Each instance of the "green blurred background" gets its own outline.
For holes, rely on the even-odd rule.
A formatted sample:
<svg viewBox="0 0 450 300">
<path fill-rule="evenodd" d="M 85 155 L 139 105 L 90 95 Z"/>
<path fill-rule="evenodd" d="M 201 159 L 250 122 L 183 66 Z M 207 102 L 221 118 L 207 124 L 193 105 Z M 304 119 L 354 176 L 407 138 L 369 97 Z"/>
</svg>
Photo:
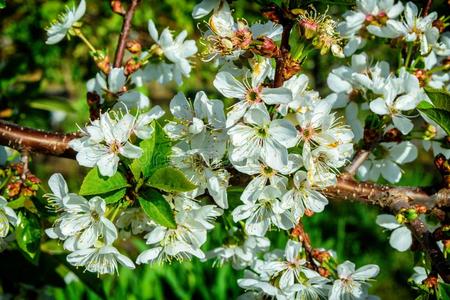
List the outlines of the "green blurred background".
<svg viewBox="0 0 450 300">
<path fill-rule="evenodd" d="M 46 36 L 44 28 L 72 1 L 7 0 L 7 7 L 0 11 L 0 117 L 29 127 L 67 132 L 77 130 L 76 124 L 83 125 L 88 119 L 85 82 L 96 75 L 96 67 L 88 54 L 86 47 L 76 39 L 51 46 L 45 44 Z M 181 263 L 175 262 L 159 266 L 140 266 L 135 270 L 120 269 L 120 276 L 107 276 L 98 281 L 90 281 L 91 288 L 77 280 L 72 281 L 66 276 L 67 286 L 59 277 L 55 279 L 50 269 L 55 263 L 42 256 L 39 267 L 31 266 L 19 256 L 2 253 L 0 257 L 0 297 L 2 292 L 17 294 L 16 299 L 98 299 L 92 289 L 105 289 L 108 299 L 235 299 L 242 291 L 235 282 L 243 273 L 235 271 L 228 265 L 213 267 L 212 262 L 202 263 L 196 260 Z M 357 203 L 332 203 L 323 212 L 305 220 L 314 247 L 321 247 L 335 250 L 340 261 L 348 259 L 360 266 L 371 262 L 381 266 L 381 273 L 370 292 L 384 299 L 413 299 L 415 293 L 406 285 L 414 264 L 413 253 L 398 253 L 388 245 L 388 234 L 375 224 L 375 218 L 380 211 Z M 167 25 L 176 32 L 186 29 L 190 39 L 198 39 L 200 35 L 196 24 L 190 16 L 195 0 L 142 0 L 133 22 L 131 38 L 140 40 L 143 45 L 149 45 L 151 40 L 147 32 L 147 20 L 153 18 L 160 32 Z M 85 17 L 83 30 L 95 47 L 107 50 L 112 56 L 123 18 L 112 13 L 108 1 L 87 1 L 88 7 Z M 215 70 L 212 65 L 196 59 L 195 66 L 190 78 L 185 80 L 183 86 L 150 84 L 142 90 L 155 103 L 167 108 L 170 100 L 179 89 L 191 97 L 197 90 L 205 90 L 211 98 L 220 97 L 212 86 Z M 76 191 L 86 171 L 71 160 L 33 155 L 32 171 L 44 181 L 54 172 L 62 172 L 68 180 L 71 189 Z M 419 160 L 405 167 L 405 174 L 400 184 L 426 186 L 439 178 L 431 167 L 431 155 L 421 150 Z M 303 71 L 309 75 L 312 85 L 324 95 L 328 92 L 324 85 L 331 67 L 349 62 L 343 60 L 314 55 L 307 61 Z M 244 17 L 251 22 L 257 19 L 260 6 L 253 1 L 242 1 L 232 3 L 237 17 Z M 377 49 L 370 53 L 376 59 L 390 60 L 389 48 L 381 42 L 366 49 Z M 210 238 L 204 250 L 220 245 L 223 234 L 219 228 L 210 233 Z M 272 232 L 273 247 L 283 247 L 287 237 L 281 232 Z M 122 244 L 133 255 L 145 246 L 141 240 Z M 340 16 L 348 7 L 341 5 L 330 5 L 329 14 Z M 442 12 L 446 9 L 444 1 L 436 1 L 434 8 Z M 327 5 L 319 5 L 318 10 L 323 12 Z"/>
</svg>

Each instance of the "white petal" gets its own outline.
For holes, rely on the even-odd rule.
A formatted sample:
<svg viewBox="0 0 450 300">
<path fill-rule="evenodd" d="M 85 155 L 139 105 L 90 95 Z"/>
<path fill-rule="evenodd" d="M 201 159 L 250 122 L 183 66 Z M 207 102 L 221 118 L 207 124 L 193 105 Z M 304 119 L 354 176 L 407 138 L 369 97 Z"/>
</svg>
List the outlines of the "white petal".
<svg viewBox="0 0 450 300">
<path fill-rule="evenodd" d="M 395 249 L 401 252 L 408 250 L 412 243 L 412 239 L 411 232 L 409 229 L 404 226 L 401 227 L 393 231 L 390 237 L 389 244 Z"/>
</svg>

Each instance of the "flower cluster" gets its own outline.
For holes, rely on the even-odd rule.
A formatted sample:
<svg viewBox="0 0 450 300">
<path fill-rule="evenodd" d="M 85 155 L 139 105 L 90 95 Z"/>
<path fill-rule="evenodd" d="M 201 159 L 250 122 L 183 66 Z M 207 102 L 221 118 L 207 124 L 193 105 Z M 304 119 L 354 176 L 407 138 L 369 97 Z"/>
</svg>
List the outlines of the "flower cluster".
<svg viewBox="0 0 450 300">
<path fill-rule="evenodd" d="M 161 117 L 165 113 L 157 106 L 151 110 L 136 117 L 128 113 L 121 116 L 115 113 L 113 117 L 108 113 L 103 113 L 98 120 L 95 120 L 82 131 L 83 137 L 72 140 L 69 144 L 74 150 L 78 152 L 76 157 L 79 164 L 88 167 L 98 167 L 100 174 L 111 177 L 117 172 L 118 165 L 121 157 L 132 159 L 139 158 L 142 154 L 142 149 L 130 142 L 131 135 L 135 135 L 139 138 L 144 139 L 148 138 L 152 132 L 151 122 Z"/>
<path fill-rule="evenodd" d="M 52 193 L 47 195 L 48 201 L 58 214 L 54 226 L 46 231 L 49 237 L 63 241 L 69 263 L 100 274 L 117 272 L 118 264 L 134 269 L 134 263 L 113 246 L 119 238 L 142 236 L 149 247 L 137 256 L 136 263 L 141 264 L 196 258 L 202 260 L 215 259 L 218 264 L 230 262 L 235 269 L 244 269 L 244 277 L 237 282 L 246 292 L 241 298 L 312 299 L 368 299 L 369 281 L 380 273 L 376 264 L 357 268 L 348 260 L 339 265 L 331 251 L 312 249 L 299 231 L 303 220 L 323 211 L 328 202 L 323 190 L 337 183 L 339 173 L 353 156 L 354 148 L 371 152 L 355 170 L 360 179 L 377 181 L 380 176 L 392 183 L 400 182 L 402 173 L 401 165 L 415 160 L 418 156 L 415 128 L 419 122 L 428 123 L 422 137 L 424 148 L 450 156 L 450 150 L 443 147 L 441 141 L 448 132 L 438 124 L 439 120 L 426 114 L 423 108 L 435 105 L 428 95 L 429 88 L 449 89 L 448 62 L 450 39 L 443 31 L 445 24 L 436 23 L 437 13 L 421 16 L 413 2 L 357 0 L 355 10 L 347 12 L 339 24 L 327 14 L 320 14 L 314 8 L 271 11 L 268 23 L 249 24 L 246 20 L 234 18 L 228 0 L 205 0 L 196 5 L 192 14 L 195 19 L 211 14 L 202 33 L 203 60 L 216 62 L 219 69 L 212 83 L 223 99 L 210 99 L 205 91 L 199 91 L 193 97 L 178 91 L 169 103 L 171 115 L 161 127 L 157 121 L 165 114 L 158 105 L 149 110 L 150 100 L 137 88 L 153 80 L 163 84 L 174 80 L 179 86 L 192 70 L 190 59 L 198 50 L 194 41 L 186 39 L 186 30 L 174 37 L 168 27 L 159 33 L 153 21 L 148 21 L 148 30 L 154 44 L 144 52 L 139 42 L 130 42 L 128 49 L 132 58 L 122 67 L 112 67 L 106 58 L 104 67 L 87 85 L 89 94 L 98 100 L 99 115 L 81 130 L 81 136 L 70 142 L 80 166 L 99 168 L 98 181 L 115 186 L 104 193 L 91 193 L 89 199 L 69 192 L 63 177 L 56 173 L 48 180 Z M 326 78 L 331 94 L 323 98 L 312 86 L 306 74 L 299 74 L 300 66 L 312 51 L 350 57 L 351 63 L 332 69 Z M 400 61 L 395 69 L 387 61 L 373 61 L 367 53 L 359 51 L 374 38 L 391 38 L 391 46 L 399 48 Z M 380 215 L 375 223 L 391 231 L 390 244 L 399 251 L 410 249 L 412 236 L 408 228 L 391 215 Z M 68 10 L 66 17 L 48 31 L 50 44 L 61 40 L 85 12 L 83 0 L 77 10 Z M 288 14 L 294 32 L 301 36 L 290 53 L 279 44 L 284 28 L 276 13 Z M 215 249 L 204 249 L 208 234 L 216 225 L 216 219 L 226 225 L 227 238 Z M 15 224 L 15 216 L 0 197 L 0 240 L 8 235 L 10 226 Z M 275 230 L 290 232 L 284 251 L 272 250 L 268 233 Z M 232 181 L 242 179 L 238 197 L 231 201 Z M 346 47 L 341 47 L 342 40 L 347 40 Z M 280 69 L 279 59 L 284 59 Z"/>
<path fill-rule="evenodd" d="M 105 200 L 97 196 L 88 200 L 83 197 L 73 193 L 69 193 L 67 185 L 62 175 L 58 173 L 51 175 L 49 181 L 49 185 L 52 193 L 47 195 L 53 208 L 61 214 L 55 222 L 53 227 L 46 230 L 47 234 L 50 238 L 64 240 L 64 248 L 71 252 L 67 258 L 68 262 L 75 266 L 82 266 L 91 272 L 96 272 L 100 274 L 111 274 L 118 271 L 118 262 L 128 268 L 134 268 L 133 262 L 127 257 L 121 254 L 113 245 L 118 236 L 117 230 L 115 226 L 106 216 L 106 205 Z"/>
<path fill-rule="evenodd" d="M 269 296 L 280 300 L 285 299 L 367 299 L 369 286 L 368 281 L 379 273 L 379 268 L 375 265 L 367 265 L 356 270 L 354 264 L 348 261 L 337 266 L 337 273 L 334 281 L 322 276 L 317 272 L 307 266 L 306 254 L 304 252 L 301 243 L 291 240 L 289 240 L 284 251 L 274 251 L 266 253 L 263 260 L 257 259 L 252 267 L 252 271 L 248 270 L 244 273 L 244 278 L 238 280 L 239 286 L 249 291 L 240 298 L 258 299 L 262 297 Z"/>
</svg>

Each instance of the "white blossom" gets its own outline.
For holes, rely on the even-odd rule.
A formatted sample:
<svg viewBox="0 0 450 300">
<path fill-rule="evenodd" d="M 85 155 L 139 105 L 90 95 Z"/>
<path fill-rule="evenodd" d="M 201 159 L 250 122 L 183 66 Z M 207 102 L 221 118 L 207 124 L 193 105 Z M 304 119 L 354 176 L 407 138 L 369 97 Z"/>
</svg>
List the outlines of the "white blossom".
<svg viewBox="0 0 450 300">
<path fill-rule="evenodd" d="M 240 101 L 232 106 L 233 107 L 227 115 L 226 128 L 230 127 L 237 123 L 242 118 L 249 108 L 257 106 L 263 102 L 270 105 L 275 104 L 286 104 L 292 101 L 292 94 L 289 89 L 284 87 L 274 88 L 270 88 L 262 86 L 262 82 L 265 78 L 265 76 L 260 76 L 255 78 L 253 73 L 250 83 L 245 77 L 243 83 L 239 81 L 231 74 L 227 72 L 219 72 L 216 77 L 213 83 L 216 89 L 225 96 L 231 98 L 239 99 Z"/>
<path fill-rule="evenodd" d="M 173 75 L 173 78 L 178 85 L 181 85 L 183 76 L 189 77 L 192 68 L 188 59 L 190 57 L 197 53 L 197 48 L 194 40 L 185 40 L 187 36 L 187 31 L 183 31 L 174 39 L 169 29 L 165 27 L 160 36 L 153 21 L 149 19 L 148 24 L 148 30 L 152 38 L 159 46 L 166 59 L 173 64 L 173 68 L 171 71 Z"/>
<path fill-rule="evenodd" d="M 368 30 L 372 33 L 381 37 L 394 38 L 403 37 L 406 42 L 420 41 L 420 53 L 423 55 L 427 54 L 431 49 L 431 45 L 437 42 L 439 35 L 439 30 L 433 26 L 433 22 L 437 17 L 437 12 L 432 12 L 425 17 L 421 17 L 419 10 L 413 2 L 407 2 L 404 12 L 404 21 L 390 20 L 387 21 L 387 26 L 383 28 L 373 26 L 369 26 Z"/>
<path fill-rule="evenodd" d="M 244 116 L 244 123 L 240 123 L 231 128 L 228 132 L 233 147 L 230 158 L 234 161 L 240 161 L 246 158 L 261 158 L 267 165 L 276 170 L 280 170 L 286 167 L 288 163 L 288 155 L 287 148 L 293 147 L 297 142 L 297 132 L 293 125 L 286 120 L 277 119 L 271 120 L 268 112 L 265 106 L 261 104 L 256 107 L 251 108 L 248 113 Z"/>
<path fill-rule="evenodd" d="M 214 10 L 217 10 L 221 4 L 223 0 L 203 0 L 195 6 L 192 13 L 192 17 L 195 19 L 199 19 L 204 17 Z"/>
<path fill-rule="evenodd" d="M 398 223 L 394 215 L 382 214 L 377 216 L 376 223 L 380 226 L 387 229 L 392 231 L 389 241 L 390 245 L 395 249 L 401 252 L 405 251 L 409 249 L 412 243 L 412 236 L 411 232 L 407 227 L 403 225 Z"/>
<path fill-rule="evenodd" d="M 82 18 L 85 13 L 86 9 L 86 5 L 85 0 L 81 0 L 77 8 L 76 9 L 74 5 L 72 8 L 66 7 L 66 12 L 59 16 L 59 20 L 54 22 L 50 27 L 46 29 L 48 37 L 45 44 L 55 44 L 59 42 L 66 36 L 68 32 L 74 25 L 77 22 Z"/>
<path fill-rule="evenodd" d="M 417 77 L 407 73 L 405 69 L 400 69 L 400 77 L 391 77 L 382 88 L 382 96 L 370 102 L 370 109 L 375 113 L 379 115 L 386 115 L 391 116 L 394 126 L 404 134 L 408 134 L 413 128 L 413 123 L 407 116 L 402 113 L 402 111 L 407 111 L 415 109 L 418 104 L 424 99 Z"/>
<path fill-rule="evenodd" d="M 322 212 L 324 208 L 328 203 L 327 198 L 313 187 L 308 181 L 307 173 L 301 170 L 296 172 L 293 178 L 293 187 L 282 196 L 282 201 L 281 206 L 287 209 L 292 209 L 294 216 L 296 220 L 303 216 L 307 211 L 316 212 Z"/>
<path fill-rule="evenodd" d="M 347 44 L 344 48 L 344 52 L 346 56 L 350 56 L 357 50 L 363 47 L 366 42 L 366 38 L 362 35 L 358 34 L 366 27 L 370 33 L 377 35 L 377 32 L 371 28 L 375 27 L 382 31 L 386 27 L 386 23 L 390 20 L 396 19 L 400 15 L 403 10 L 403 5 L 400 1 L 394 4 L 393 0 L 384 1 L 370 0 L 357 0 L 355 10 L 345 12 L 344 17 L 345 21 L 339 23 L 337 28 L 342 37 L 349 39 Z"/>
<path fill-rule="evenodd" d="M 69 144 L 74 150 L 78 152 L 76 158 L 79 164 L 83 166 L 90 167 L 98 166 L 100 174 L 104 176 L 113 176 L 117 171 L 120 155 L 131 159 L 138 158 L 142 155 L 142 149 L 132 144 L 129 140 L 135 125 L 135 118 L 129 114 L 124 115 L 121 119 L 113 118 L 107 113 L 103 113 L 98 120 L 91 121 L 91 124 L 84 129 L 84 137 L 72 140 Z"/>
<path fill-rule="evenodd" d="M 370 154 L 368 159 L 361 165 L 357 172 L 358 175 L 361 179 L 366 180 L 377 181 L 380 175 L 391 183 L 396 183 L 401 179 L 402 171 L 398 165 L 414 161 L 417 157 L 417 149 L 415 145 L 408 141 L 405 142 L 397 143 L 388 142 L 390 143 L 380 143 L 379 148 Z"/>
<path fill-rule="evenodd" d="M 271 186 L 266 186 L 259 195 L 258 198 L 253 201 L 247 200 L 243 200 L 243 204 L 235 208 L 232 213 L 234 222 L 237 222 L 241 220 L 245 220 L 245 228 L 247 233 L 258 236 L 264 236 L 272 224 L 279 228 L 285 230 L 291 229 L 294 225 L 294 221 L 290 213 L 282 207 L 280 199 L 282 195 L 281 191 Z"/>
<path fill-rule="evenodd" d="M 71 253 L 67 257 L 67 261 L 71 264 L 78 267 L 84 267 L 88 271 L 97 273 L 101 275 L 106 274 L 111 274 L 118 273 L 118 263 L 130 269 L 134 269 L 135 267 L 133 262 L 127 257 L 119 252 L 115 247 L 108 245 L 101 245 L 90 248 L 77 250 Z"/>
<path fill-rule="evenodd" d="M 124 106 L 128 108 L 137 108 L 141 109 L 149 107 L 150 102 L 147 96 L 137 91 L 127 87 L 127 78 L 125 75 L 123 67 L 119 68 L 113 68 L 112 67 L 106 78 L 102 72 L 97 73 L 96 77 L 91 79 L 87 83 L 87 90 L 90 92 L 95 92 L 100 98 L 100 103 L 115 101 L 114 108 L 123 108 Z"/>
<path fill-rule="evenodd" d="M 10 230 L 10 225 L 16 226 L 17 222 L 17 216 L 12 208 L 11 208 L 7 206 L 8 202 L 7 201 L 4 197 L 0 196 L 0 239 L 1 239 L 5 238 L 8 234 Z"/>
<path fill-rule="evenodd" d="M 379 267 L 376 265 L 367 265 L 356 270 L 355 271 L 355 266 L 351 261 L 347 261 L 337 266 L 338 279 L 335 280 L 329 294 L 329 299 L 333 300 L 346 299 L 365 299 L 368 295 L 368 288 L 370 285 L 366 282 L 370 279 L 377 276 L 379 272 Z"/>
</svg>

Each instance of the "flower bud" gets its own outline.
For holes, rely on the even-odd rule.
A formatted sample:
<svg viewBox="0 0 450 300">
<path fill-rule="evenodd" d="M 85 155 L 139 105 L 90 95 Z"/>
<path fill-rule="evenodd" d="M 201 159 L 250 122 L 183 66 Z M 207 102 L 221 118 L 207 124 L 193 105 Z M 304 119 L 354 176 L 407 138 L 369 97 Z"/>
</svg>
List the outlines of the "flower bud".
<svg viewBox="0 0 450 300">
<path fill-rule="evenodd" d="M 276 44 L 271 38 L 265 37 L 260 37 L 254 45 L 252 49 L 253 52 L 259 55 L 270 58 L 277 57 L 280 55 L 280 50 Z"/>
<path fill-rule="evenodd" d="M 330 272 L 326 269 L 322 267 L 319 267 L 318 270 L 319 274 L 323 277 L 327 277 L 326 278 L 330 276 Z"/>
<path fill-rule="evenodd" d="M 407 209 L 405 213 L 405 216 L 408 221 L 412 221 L 416 219 L 418 216 L 417 211 L 413 208 L 409 208 L 411 209 Z"/>
<path fill-rule="evenodd" d="M 440 33 L 444 32 L 446 25 L 443 20 L 439 19 L 436 20 L 432 22 L 433 27 L 436 27 L 439 31 Z"/>
<path fill-rule="evenodd" d="M 125 9 L 124 9 L 120 0 L 112 0 L 110 3 L 112 11 L 117 14 L 121 15 L 125 15 L 126 13 Z"/>
<path fill-rule="evenodd" d="M 393 128 L 389 130 L 384 134 L 383 140 L 387 142 L 401 142 L 402 140 L 403 135 L 402 134 L 397 128 Z"/>
<path fill-rule="evenodd" d="M 130 41 L 129 40 L 126 44 L 126 47 L 129 52 L 133 54 L 140 54 L 142 50 L 142 46 L 141 45 L 138 41 L 134 40 Z"/>
<path fill-rule="evenodd" d="M 414 72 L 415 77 L 419 80 L 419 83 L 421 87 L 427 86 L 426 85 L 429 77 L 427 71 L 422 69 L 419 69 Z"/>
<path fill-rule="evenodd" d="M 95 61 L 97 66 L 104 74 L 108 74 L 109 73 L 111 68 L 109 56 L 105 55 L 107 56 L 99 56 L 95 58 Z"/>
<path fill-rule="evenodd" d="M 317 35 L 319 27 L 319 23 L 315 21 L 316 20 L 310 18 L 306 19 L 307 18 L 301 18 L 299 21 L 300 29 L 301 27 L 303 31 L 303 35 L 304 35 L 306 39 L 310 39 Z"/>
<path fill-rule="evenodd" d="M 427 207 L 423 205 L 417 204 L 416 206 L 415 204 L 415 209 L 417 212 L 417 213 L 421 214 L 425 214 L 427 211 Z"/>
<path fill-rule="evenodd" d="M 396 220 L 399 224 L 402 224 L 406 222 L 407 220 L 405 216 L 401 213 L 400 213 L 395 216 Z"/>
<path fill-rule="evenodd" d="M 140 62 L 135 60 L 134 58 L 130 58 L 125 64 L 124 72 L 126 76 L 127 76 L 135 72 L 141 67 L 141 63 Z"/>
<path fill-rule="evenodd" d="M 438 284 L 438 280 L 437 276 L 433 275 L 430 274 L 423 282 L 423 283 L 426 287 L 430 289 L 434 289 L 437 288 Z"/>
<path fill-rule="evenodd" d="M 18 196 L 21 190 L 21 185 L 22 185 L 20 181 L 16 181 L 18 182 L 14 182 L 7 185 L 7 192 L 9 197 L 13 197 Z"/>
</svg>

